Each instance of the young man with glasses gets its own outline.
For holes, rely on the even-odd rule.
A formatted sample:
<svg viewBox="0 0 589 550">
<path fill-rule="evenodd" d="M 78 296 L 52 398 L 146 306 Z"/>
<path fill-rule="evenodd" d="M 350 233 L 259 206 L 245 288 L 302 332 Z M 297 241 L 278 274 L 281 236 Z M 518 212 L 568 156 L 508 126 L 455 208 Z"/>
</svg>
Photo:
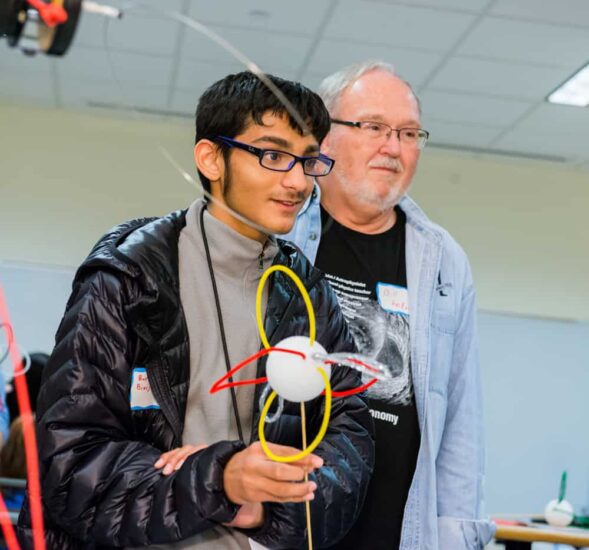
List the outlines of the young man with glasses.
<svg viewBox="0 0 589 550">
<path fill-rule="evenodd" d="M 255 316 L 256 289 L 263 272 L 272 264 L 285 264 L 299 276 L 309 293 L 316 315 L 316 340 L 329 351 L 351 351 L 354 344 L 330 286 L 295 247 L 271 235 L 288 231 L 312 188 L 313 178 L 328 175 L 334 162 L 318 150 L 329 128 L 329 115 L 319 97 L 299 84 L 268 76 L 298 114 L 296 118 L 270 90 L 251 73 L 238 73 L 214 83 L 199 100 L 196 116 L 195 162 L 204 188 L 213 200 L 197 200 L 187 209 L 163 217 L 126 222 L 103 237 L 77 272 L 73 292 L 57 336 L 57 345 L 47 366 L 37 408 L 44 512 L 49 549 L 144 547 L 195 549 L 247 549 L 250 537 L 267 547 L 302 547 L 307 539 L 304 501 L 316 500 L 311 508 L 313 541 L 321 547 L 339 539 L 356 517 L 365 493 L 373 463 L 372 421 L 365 403 L 355 395 L 334 402 L 328 434 L 313 454 L 290 464 L 271 462 L 256 441 L 262 387 L 249 385 L 211 395 L 208 390 L 228 369 L 261 349 Z M 289 335 L 309 335 L 306 305 L 291 281 L 279 274 L 264 291 L 265 329 L 272 345 Z M 287 403 L 278 420 L 264 426 L 273 453 L 290 456 L 302 447 L 300 405 Z M 335 389 L 354 388 L 360 383 L 355 371 L 334 367 L 330 381 Z M 307 433 L 317 434 L 322 417 L 323 397 L 307 403 Z M 240 371 L 234 381 L 263 377 L 264 361 Z M 32 544 L 28 509 L 20 517 L 20 536 L 28 549 Z"/>
<path fill-rule="evenodd" d="M 330 174 L 323 178 L 299 214 L 297 224 L 289 235 L 332 283 L 360 351 L 388 365 L 396 377 L 392 382 L 378 382 L 366 392 L 375 424 L 375 470 L 360 519 L 336 549 L 430 549 L 453 550 L 482 548 L 492 535 L 492 525 L 482 518 L 483 444 L 482 406 L 475 325 L 475 296 L 468 261 L 464 252 L 448 233 L 428 219 L 421 209 L 406 195 L 429 133 L 421 127 L 420 104 L 409 85 L 397 77 L 391 65 L 375 62 L 349 67 L 326 78 L 319 89 L 332 117 L 332 126 L 321 150 L 337 162 Z"/>
</svg>

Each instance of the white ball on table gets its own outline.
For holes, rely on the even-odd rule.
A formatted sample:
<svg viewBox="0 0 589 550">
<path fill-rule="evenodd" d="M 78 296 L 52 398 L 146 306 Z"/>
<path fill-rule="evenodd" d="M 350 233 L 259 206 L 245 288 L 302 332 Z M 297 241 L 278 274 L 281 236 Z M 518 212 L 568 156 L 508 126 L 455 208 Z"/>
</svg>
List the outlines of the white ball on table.
<svg viewBox="0 0 589 550">
<path fill-rule="evenodd" d="M 293 350 L 301 352 L 305 355 L 305 359 L 297 355 L 275 351 L 269 354 L 266 369 L 269 385 L 281 397 L 292 402 L 303 402 L 318 397 L 325 388 L 325 383 L 317 369 L 319 365 L 326 373 L 330 379 L 331 366 L 324 364 L 321 360 L 313 359 L 314 354 L 327 355 L 325 350 L 317 341 L 310 347 L 310 339 L 306 336 L 291 336 L 279 342 L 274 347 Z"/>
<path fill-rule="evenodd" d="M 553 499 L 547 504 L 544 512 L 547 523 L 554 526 L 561 527 L 568 526 L 574 520 L 574 513 L 572 505 L 566 500 Z"/>
</svg>

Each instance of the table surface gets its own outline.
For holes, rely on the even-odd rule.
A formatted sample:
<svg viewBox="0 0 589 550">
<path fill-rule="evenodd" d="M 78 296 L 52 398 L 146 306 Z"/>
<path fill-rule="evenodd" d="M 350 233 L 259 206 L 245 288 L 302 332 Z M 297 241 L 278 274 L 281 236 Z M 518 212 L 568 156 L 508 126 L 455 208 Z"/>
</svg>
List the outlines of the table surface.
<svg viewBox="0 0 589 550">
<path fill-rule="evenodd" d="M 589 546 L 589 531 L 585 531 L 577 528 L 551 528 L 545 525 L 541 527 L 528 527 L 513 525 L 508 525 L 498 524 L 495 536 L 496 540 L 506 540 L 536 542 L 550 542 L 566 544 L 579 547 Z"/>
</svg>

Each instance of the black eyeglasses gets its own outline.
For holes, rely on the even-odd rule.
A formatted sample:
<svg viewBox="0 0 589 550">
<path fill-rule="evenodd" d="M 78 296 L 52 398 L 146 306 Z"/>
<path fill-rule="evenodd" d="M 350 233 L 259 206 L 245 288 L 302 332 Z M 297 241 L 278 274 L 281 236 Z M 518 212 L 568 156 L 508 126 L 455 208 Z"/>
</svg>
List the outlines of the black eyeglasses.
<svg viewBox="0 0 589 550">
<path fill-rule="evenodd" d="M 258 157 L 261 166 L 273 171 L 283 172 L 287 172 L 291 170 L 297 162 L 301 162 L 305 174 L 309 176 L 320 177 L 329 174 L 334 165 L 334 160 L 322 154 L 315 156 L 308 156 L 300 157 L 284 151 L 258 148 L 248 144 L 223 136 L 215 136 L 213 140 L 224 144 L 230 147 L 238 148 L 248 152 Z"/>
<path fill-rule="evenodd" d="M 419 128 L 404 128 L 396 129 L 384 123 L 372 121 L 361 121 L 357 122 L 335 119 L 331 119 L 331 122 L 352 127 L 359 128 L 368 138 L 377 139 L 384 137 L 388 140 L 394 131 L 396 133 L 400 143 L 402 143 L 422 149 L 425 145 L 429 136 L 429 132 Z"/>
</svg>

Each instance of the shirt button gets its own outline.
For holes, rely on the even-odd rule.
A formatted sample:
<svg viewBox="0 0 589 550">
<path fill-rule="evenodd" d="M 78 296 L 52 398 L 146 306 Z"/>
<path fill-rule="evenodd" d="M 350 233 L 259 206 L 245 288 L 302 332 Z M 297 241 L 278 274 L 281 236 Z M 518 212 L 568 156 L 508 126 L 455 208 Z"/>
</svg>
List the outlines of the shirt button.
<svg viewBox="0 0 589 550">
<path fill-rule="evenodd" d="M 313 241 L 315 241 L 317 238 L 317 233 L 313 232 L 309 234 L 309 239 Z"/>
</svg>

